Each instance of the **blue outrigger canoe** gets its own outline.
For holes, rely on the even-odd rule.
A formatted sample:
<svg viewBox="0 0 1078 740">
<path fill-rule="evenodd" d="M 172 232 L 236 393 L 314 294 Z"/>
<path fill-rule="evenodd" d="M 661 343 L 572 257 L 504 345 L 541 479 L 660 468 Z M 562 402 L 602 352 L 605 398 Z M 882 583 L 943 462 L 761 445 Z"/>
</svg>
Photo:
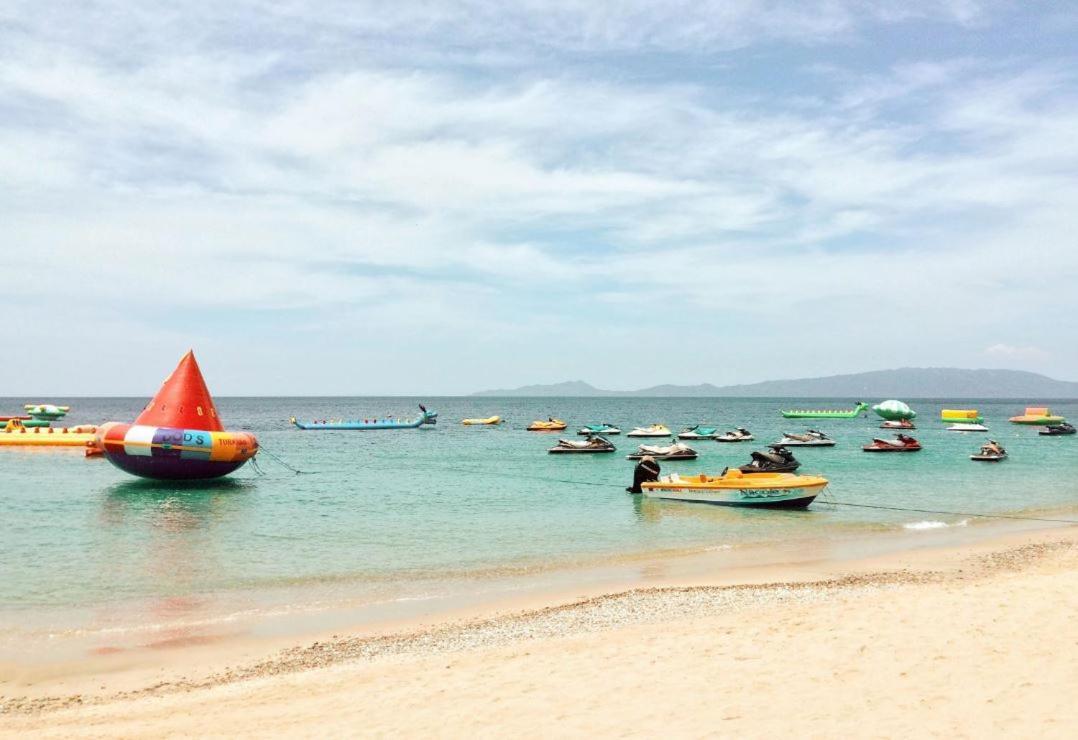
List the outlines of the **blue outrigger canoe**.
<svg viewBox="0 0 1078 740">
<path fill-rule="evenodd" d="M 427 410 L 424 406 L 420 405 L 421 415 L 414 420 L 387 418 L 378 419 L 346 420 L 298 421 L 295 417 L 291 417 L 291 423 L 301 430 L 345 430 L 368 431 L 418 428 L 425 425 L 434 425 L 437 421 L 437 412 Z"/>
</svg>

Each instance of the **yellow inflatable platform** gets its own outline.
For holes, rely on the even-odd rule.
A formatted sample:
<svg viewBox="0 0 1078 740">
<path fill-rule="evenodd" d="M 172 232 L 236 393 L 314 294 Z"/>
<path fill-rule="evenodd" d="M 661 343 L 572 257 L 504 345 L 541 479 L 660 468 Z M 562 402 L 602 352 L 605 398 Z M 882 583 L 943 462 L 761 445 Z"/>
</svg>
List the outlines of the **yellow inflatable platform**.
<svg viewBox="0 0 1078 740">
<path fill-rule="evenodd" d="M 95 439 L 96 427 L 91 425 L 76 426 L 63 428 L 43 427 L 26 428 L 19 420 L 13 419 L 7 423 L 0 433 L 0 446 L 74 447 L 88 447 Z"/>
</svg>

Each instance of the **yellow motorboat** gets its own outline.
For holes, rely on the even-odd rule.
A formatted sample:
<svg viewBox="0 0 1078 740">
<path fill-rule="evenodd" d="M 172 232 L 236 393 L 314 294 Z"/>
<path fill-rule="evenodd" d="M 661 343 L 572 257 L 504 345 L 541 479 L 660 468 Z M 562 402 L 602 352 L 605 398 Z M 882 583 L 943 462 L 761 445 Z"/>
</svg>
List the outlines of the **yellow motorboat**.
<svg viewBox="0 0 1078 740">
<path fill-rule="evenodd" d="M 46 427 L 26 427 L 17 419 L 11 419 L 0 432 L 0 446 L 75 447 L 85 447 L 93 443 L 96 431 L 96 427 L 92 425 L 85 425 L 62 428 Z"/>
<path fill-rule="evenodd" d="M 502 422 L 501 416 L 495 415 L 487 418 L 471 418 L 463 419 L 461 423 L 464 425 L 496 425 Z"/>
<path fill-rule="evenodd" d="M 664 499 L 730 506 L 773 508 L 806 508 L 828 484 L 828 480 L 819 476 L 806 476 L 789 473 L 745 473 L 736 469 L 730 469 L 717 476 L 704 474 L 685 476 L 674 474 L 662 477 L 656 481 L 643 483 L 641 487 L 645 496 Z"/>
<path fill-rule="evenodd" d="M 567 427 L 567 423 L 561 420 L 553 418 L 544 421 L 540 420 L 532 422 L 526 429 L 529 431 L 564 431 Z"/>
</svg>

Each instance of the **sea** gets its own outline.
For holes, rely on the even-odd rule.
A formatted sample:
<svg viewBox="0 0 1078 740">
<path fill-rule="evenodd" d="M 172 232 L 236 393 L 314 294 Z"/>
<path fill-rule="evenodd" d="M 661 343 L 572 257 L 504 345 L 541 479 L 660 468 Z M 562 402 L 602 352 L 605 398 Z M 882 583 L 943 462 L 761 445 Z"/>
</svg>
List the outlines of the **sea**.
<svg viewBox="0 0 1078 740">
<path fill-rule="evenodd" d="M 217 482 L 186 484 L 151 482 L 131 477 L 100 458 L 85 458 L 81 450 L 0 448 L 0 659 L 45 641 L 97 647 L 239 622 L 260 624 L 264 615 L 333 613 L 344 605 L 388 617 L 403 604 L 446 599 L 495 587 L 510 591 L 537 577 L 572 579 L 589 568 L 653 556 L 722 551 L 754 552 L 775 544 L 788 552 L 877 540 L 918 548 L 932 531 L 972 532 L 985 525 L 1050 526 L 1053 520 L 1078 520 L 1078 437 L 1038 437 L 1038 428 L 1011 424 L 1006 420 L 1034 403 L 1078 419 L 1077 401 L 904 399 L 919 413 L 914 433 L 925 449 L 913 454 L 864 454 L 860 447 L 876 436 L 891 436 L 872 412 L 854 419 L 784 420 L 779 410 L 792 407 L 849 408 L 852 399 L 823 400 L 707 398 L 302 398 L 217 398 L 218 411 L 229 429 L 254 431 L 263 446 L 256 462 Z M 819 428 L 838 440 L 834 448 L 796 448 L 802 473 L 822 474 L 831 482 L 826 494 L 805 511 L 750 510 L 644 499 L 626 494 L 634 464 L 624 456 L 646 441 L 614 436 L 616 455 L 548 455 L 548 448 L 583 424 L 603 422 L 623 429 L 662 422 L 675 431 L 697 424 L 750 429 L 757 441 L 733 444 L 694 440 L 698 460 L 662 463 L 664 472 L 713 473 L 748 462 L 751 453 L 789 431 Z M 140 398 L 0 398 L 0 411 L 11 413 L 30 401 L 70 404 L 69 424 L 132 421 L 148 399 Z M 288 420 L 414 415 L 420 402 L 440 414 L 435 427 L 380 432 L 300 431 Z M 991 432 L 987 434 L 948 433 L 938 414 L 943 407 L 978 408 Z M 1002 443 L 1011 456 L 999 464 L 970 462 L 969 456 L 989 437 Z M 568 434 L 535 433 L 524 430 L 531 421 L 550 417 L 569 421 Z M 461 426 L 461 418 L 498 414 L 507 422 L 495 427 Z"/>
</svg>

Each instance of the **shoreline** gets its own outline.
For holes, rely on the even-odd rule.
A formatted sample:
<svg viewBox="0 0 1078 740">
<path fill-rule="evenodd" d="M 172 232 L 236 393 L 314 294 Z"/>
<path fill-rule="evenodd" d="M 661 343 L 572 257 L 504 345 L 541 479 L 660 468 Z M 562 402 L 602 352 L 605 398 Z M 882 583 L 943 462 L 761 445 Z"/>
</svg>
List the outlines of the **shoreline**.
<svg viewBox="0 0 1078 740">
<path fill-rule="evenodd" d="M 77 625 L 66 627 L 39 621 L 39 629 L 24 631 L 11 619 L 0 652 L 0 671 L 16 678 L 8 683 L 37 684 L 52 677 L 171 665 L 178 649 L 191 650 L 207 644 L 216 652 L 233 651 L 241 658 L 342 632 L 371 634 L 455 619 L 481 618 L 495 613 L 533 608 L 645 587 L 760 582 L 779 571 L 796 574 L 830 572 L 883 558 L 896 558 L 925 549 L 945 549 L 972 546 L 1022 532 L 1066 528 L 1069 524 L 1015 517 L 1019 520 L 997 519 L 926 520 L 883 531 L 869 530 L 833 537 L 704 545 L 612 555 L 603 554 L 544 566 L 510 566 L 450 577 L 401 581 L 408 587 L 378 591 L 351 590 L 350 582 L 264 589 L 222 594 L 192 594 L 158 599 L 153 608 L 133 602 L 65 608 L 70 615 L 94 614 L 105 626 Z M 173 621 L 110 623 L 117 615 L 133 613 Z"/>
<path fill-rule="evenodd" d="M 799 565 L 769 564 L 735 571 L 659 573 L 629 588 L 527 595 L 511 603 L 376 625 L 275 642 L 241 641 L 231 645 L 192 643 L 174 651 L 156 666 L 86 659 L 82 676 L 66 672 L 37 676 L 28 682 L 6 681 L 0 692 L 0 716 L 40 718 L 43 727 L 62 713 L 131 705 L 252 685 L 266 680 L 293 679 L 306 674 L 393 661 L 426 660 L 451 653 L 464 654 L 536 644 L 572 636 L 591 636 L 652 625 L 708 619 L 717 612 L 727 615 L 825 605 L 836 600 L 860 598 L 896 590 L 974 585 L 1035 568 L 1044 561 L 1078 556 L 1078 531 L 1069 526 L 1000 534 L 961 544 L 909 549 L 852 560 L 811 561 Z"/>
</svg>

